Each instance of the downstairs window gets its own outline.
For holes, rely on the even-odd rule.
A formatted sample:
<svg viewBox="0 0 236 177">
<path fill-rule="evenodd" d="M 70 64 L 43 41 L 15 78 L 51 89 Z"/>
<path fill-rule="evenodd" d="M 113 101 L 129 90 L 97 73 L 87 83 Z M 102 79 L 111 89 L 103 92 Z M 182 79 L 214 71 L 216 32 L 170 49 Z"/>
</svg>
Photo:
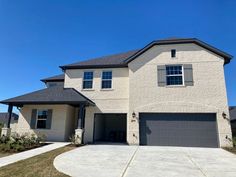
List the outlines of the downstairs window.
<svg viewBox="0 0 236 177">
<path fill-rule="evenodd" d="M 48 110 L 38 110 L 37 113 L 37 118 L 36 116 L 37 120 L 36 127 L 38 129 L 46 129 L 47 120 L 48 116 Z"/>
</svg>

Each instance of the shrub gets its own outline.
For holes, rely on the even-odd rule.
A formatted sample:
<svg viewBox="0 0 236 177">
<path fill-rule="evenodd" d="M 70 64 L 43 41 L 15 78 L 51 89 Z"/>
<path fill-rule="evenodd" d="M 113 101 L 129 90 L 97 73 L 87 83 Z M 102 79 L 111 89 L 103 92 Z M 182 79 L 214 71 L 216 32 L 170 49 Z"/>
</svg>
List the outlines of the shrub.
<svg viewBox="0 0 236 177">
<path fill-rule="evenodd" d="M 15 133 L 10 136 L 11 137 L 6 137 L 4 136 L 0 138 L 0 151 L 7 152 L 16 152 L 23 151 L 29 149 L 30 149 L 41 146 L 45 139 L 45 136 L 43 135 L 37 135 L 37 136 L 33 134 L 32 135 L 28 134 L 20 135 L 16 133 Z"/>
<path fill-rule="evenodd" d="M 77 135 L 72 135 L 69 139 L 72 145 L 75 146 L 80 146 L 80 144 L 78 142 L 79 136 Z"/>
</svg>

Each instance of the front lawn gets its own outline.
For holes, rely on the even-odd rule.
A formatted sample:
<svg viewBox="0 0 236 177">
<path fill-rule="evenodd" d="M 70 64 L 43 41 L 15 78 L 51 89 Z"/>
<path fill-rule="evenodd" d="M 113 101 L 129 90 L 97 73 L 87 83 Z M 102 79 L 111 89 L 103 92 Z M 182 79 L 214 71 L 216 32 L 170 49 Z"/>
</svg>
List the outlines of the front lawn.
<svg viewBox="0 0 236 177">
<path fill-rule="evenodd" d="M 0 168 L 0 176 L 3 177 L 7 177 L 11 176 L 18 177 L 32 177 L 30 176 L 37 177 L 68 177 L 68 176 L 61 173 L 56 170 L 53 165 L 54 158 L 60 154 L 71 150 L 75 148 L 76 147 L 70 146 L 66 146 L 43 154 L 27 159 L 8 165 L 4 167 Z"/>
</svg>

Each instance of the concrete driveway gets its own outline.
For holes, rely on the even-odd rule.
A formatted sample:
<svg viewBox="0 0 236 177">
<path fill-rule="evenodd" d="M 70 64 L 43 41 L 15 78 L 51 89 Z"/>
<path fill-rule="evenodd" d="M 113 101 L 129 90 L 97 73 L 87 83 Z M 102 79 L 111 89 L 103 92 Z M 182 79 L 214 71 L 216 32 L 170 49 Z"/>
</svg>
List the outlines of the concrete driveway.
<svg viewBox="0 0 236 177">
<path fill-rule="evenodd" d="M 230 153 L 222 149 L 216 148 L 194 148 L 172 147 L 144 146 L 109 145 L 88 145 L 65 153 L 58 156 L 54 161 L 54 165 L 57 170 L 71 176 L 78 177 L 140 177 L 196 177 L 236 177 L 236 155 Z"/>
</svg>

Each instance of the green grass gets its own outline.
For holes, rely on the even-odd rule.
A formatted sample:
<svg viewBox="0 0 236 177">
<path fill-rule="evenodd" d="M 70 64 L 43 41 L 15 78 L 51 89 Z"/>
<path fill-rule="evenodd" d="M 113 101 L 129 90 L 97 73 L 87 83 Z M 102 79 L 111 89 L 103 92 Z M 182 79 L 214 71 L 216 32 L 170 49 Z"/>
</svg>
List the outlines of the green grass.
<svg viewBox="0 0 236 177">
<path fill-rule="evenodd" d="M 53 165 L 54 158 L 60 154 L 73 149 L 76 147 L 68 146 L 66 146 L 43 154 L 24 160 L 5 166 L 1 168 L 0 169 L 0 176 L 3 177 L 12 177 L 10 176 L 19 177 L 68 177 L 68 176 L 61 173 L 56 170 Z"/>
</svg>

